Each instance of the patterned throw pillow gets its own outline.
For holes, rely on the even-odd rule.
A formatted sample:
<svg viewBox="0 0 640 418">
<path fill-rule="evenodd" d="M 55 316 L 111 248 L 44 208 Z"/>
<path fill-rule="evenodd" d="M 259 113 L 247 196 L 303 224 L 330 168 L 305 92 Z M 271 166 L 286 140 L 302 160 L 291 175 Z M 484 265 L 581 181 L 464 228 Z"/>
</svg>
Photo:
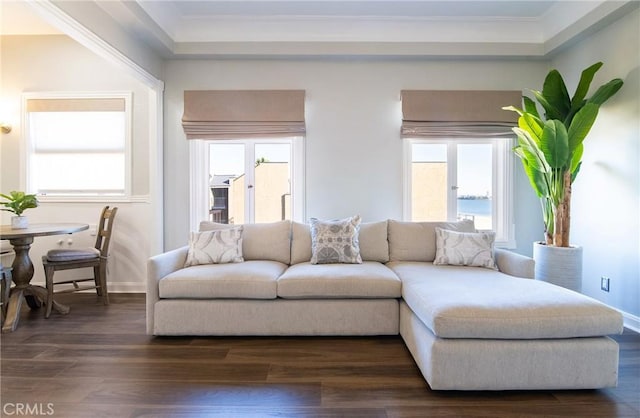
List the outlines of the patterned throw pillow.
<svg viewBox="0 0 640 418">
<path fill-rule="evenodd" d="M 242 239 L 243 227 L 236 227 L 228 229 L 211 231 L 195 232 L 191 232 L 187 257 L 185 267 L 204 264 L 217 264 L 243 262 L 242 243 Z"/>
<path fill-rule="evenodd" d="M 433 263 L 437 265 L 448 265 L 471 266 L 485 267 L 497 270 L 493 255 L 493 251 L 495 236 L 495 232 L 477 232 L 473 233 L 452 231 L 436 227 L 436 256 Z"/>
<path fill-rule="evenodd" d="M 358 264 L 362 263 L 359 246 L 359 231 L 361 219 L 359 215 L 347 219 L 328 221 L 321 221 L 315 218 L 310 218 L 310 226 L 312 242 L 312 256 L 310 262 L 314 264 L 343 263 Z"/>
</svg>

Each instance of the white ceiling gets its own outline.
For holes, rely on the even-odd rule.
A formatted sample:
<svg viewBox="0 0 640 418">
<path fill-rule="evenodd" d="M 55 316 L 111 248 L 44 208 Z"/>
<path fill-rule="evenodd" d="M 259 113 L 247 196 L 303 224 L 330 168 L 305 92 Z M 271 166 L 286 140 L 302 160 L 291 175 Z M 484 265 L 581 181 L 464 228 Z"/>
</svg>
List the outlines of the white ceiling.
<svg viewBox="0 0 640 418">
<path fill-rule="evenodd" d="M 451 56 L 544 56 L 580 36 L 599 27 L 624 12 L 626 6 L 637 1 L 593 0 L 510 0 L 411 0 L 292 0 L 218 0 L 196 1 L 164 0 L 82 0 L 94 3 L 129 34 L 145 42 L 163 56 L 169 58 L 181 57 L 283 55 L 387 55 L 410 56 L 434 55 Z M 38 19 L 25 1 L 2 0 L 2 34 L 54 33 L 55 29 Z"/>
</svg>

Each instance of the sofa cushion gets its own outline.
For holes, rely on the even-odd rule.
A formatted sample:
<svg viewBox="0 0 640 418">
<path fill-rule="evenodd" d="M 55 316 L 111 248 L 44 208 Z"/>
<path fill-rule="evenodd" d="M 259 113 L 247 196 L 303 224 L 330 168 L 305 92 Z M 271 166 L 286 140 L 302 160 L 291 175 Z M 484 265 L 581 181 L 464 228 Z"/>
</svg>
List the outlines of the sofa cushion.
<svg viewBox="0 0 640 418">
<path fill-rule="evenodd" d="M 389 261 L 389 244 L 387 238 L 387 221 L 360 223 L 359 240 L 360 254 L 363 261 L 376 261 L 384 263 Z M 311 246 L 311 234 L 309 225 L 293 221 L 292 228 L 291 264 L 296 264 L 310 261 L 312 255 Z"/>
<path fill-rule="evenodd" d="M 494 248 L 495 232 L 491 231 L 475 232 L 457 232 L 436 227 L 436 257 L 432 264 L 441 265 L 449 265 L 468 266 L 485 267 L 497 270 L 493 254 Z"/>
<path fill-rule="evenodd" d="M 291 259 L 291 253 L 290 249 L 291 243 L 290 239 L 291 235 L 291 222 L 287 220 L 269 223 L 243 224 L 243 256 L 245 260 L 268 260 L 277 261 L 282 263 L 289 264 Z M 238 225 L 223 224 L 207 221 L 200 222 L 200 231 L 216 230 L 232 228 Z"/>
<path fill-rule="evenodd" d="M 509 276 L 494 270 L 473 267 L 439 266 L 422 262 L 392 262 L 387 265 L 402 279 L 402 295 L 406 303 L 420 320 L 439 338 L 516 339 L 565 338 L 600 336 L 621 333 L 623 328 L 622 316 L 619 312 L 587 296 L 545 282 Z"/>
<path fill-rule="evenodd" d="M 360 251 L 363 261 L 377 261 L 383 263 L 389 262 L 389 246 L 387 236 L 388 222 L 386 221 L 362 223 L 360 226 L 359 240 L 360 246 Z"/>
<path fill-rule="evenodd" d="M 243 262 L 242 243 L 242 226 L 223 230 L 195 232 L 191 232 L 190 236 L 189 245 L 185 267 L 206 264 L 218 264 Z"/>
<path fill-rule="evenodd" d="M 397 298 L 401 296 L 401 283 L 395 273 L 379 262 L 365 261 L 361 264 L 310 264 L 309 262 L 292 265 L 278 278 L 278 297 L 297 299 L 302 298 Z"/>
<path fill-rule="evenodd" d="M 474 222 L 470 220 L 466 220 L 455 222 L 407 222 L 392 220 L 388 220 L 389 257 L 391 261 L 419 261 L 430 262 L 434 261 L 436 253 L 436 241 L 435 228 L 439 227 L 444 229 L 462 232 L 475 232 Z"/>
<path fill-rule="evenodd" d="M 362 259 L 360 255 L 359 238 L 359 231 L 361 220 L 360 216 L 358 215 L 346 219 L 325 221 L 319 220 L 311 217 L 310 226 L 312 241 L 312 256 L 310 262 L 313 264 L 324 264 L 339 263 L 358 264 L 362 263 Z"/>
<path fill-rule="evenodd" d="M 183 298 L 202 299 L 225 298 L 260 299 L 275 299 L 277 292 L 277 279 L 285 270 L 287 266 L 281 262 L 262 260 L 264 261 L 246 261 L 242 263 L 201 265 L 184 268 L 167 275 L 159 281 L 159 298 Z"/>
</svg>

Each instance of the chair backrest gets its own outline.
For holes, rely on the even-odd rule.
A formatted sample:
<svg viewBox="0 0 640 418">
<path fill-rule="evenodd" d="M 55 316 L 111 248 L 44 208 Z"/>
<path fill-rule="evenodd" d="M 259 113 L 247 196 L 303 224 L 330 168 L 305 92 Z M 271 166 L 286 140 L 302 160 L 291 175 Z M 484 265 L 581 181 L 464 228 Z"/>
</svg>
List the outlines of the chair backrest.
<svg viewBox="0 0 640 418">
<path fill-rule="evenodd" d="M 112 232 L 114 219 L 118 209 L 117 207 L 109 208 L 109 206 L 105 206 L 101 214 L 97 232 L 95 248 L 99 250 L 102 257 L 107 257 L 108 255 L 109 246 Z"/>
</svg>

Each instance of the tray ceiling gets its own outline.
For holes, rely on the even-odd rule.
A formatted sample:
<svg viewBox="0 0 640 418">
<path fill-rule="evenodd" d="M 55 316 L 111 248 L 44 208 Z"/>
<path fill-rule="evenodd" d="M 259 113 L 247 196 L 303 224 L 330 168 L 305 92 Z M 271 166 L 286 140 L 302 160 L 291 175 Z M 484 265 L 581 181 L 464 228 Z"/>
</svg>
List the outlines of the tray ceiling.
<svg viewBox="0 0 640 418">
<path fill-rule="evenodd" d="M 543 57 L 579 36 L 594 30 L 620 16 L 635 1 L 575 0 L 534 1 L 436 0 L 391 1 L 387 0 L 297 0 L 293 1 L 239 0 L 180 1 L 174 0 L 106 0 L 88 1 L 96 5 L 128 33 L 147 44 L 165 58 L 227 56 L 374 55 L 383 56 L 520 56 Z M 52 28 L 32 17 L 27 2 L 2 2 L 2 30 L 3 34 L 33 32 L 52 33 Z"/>
</svg>

